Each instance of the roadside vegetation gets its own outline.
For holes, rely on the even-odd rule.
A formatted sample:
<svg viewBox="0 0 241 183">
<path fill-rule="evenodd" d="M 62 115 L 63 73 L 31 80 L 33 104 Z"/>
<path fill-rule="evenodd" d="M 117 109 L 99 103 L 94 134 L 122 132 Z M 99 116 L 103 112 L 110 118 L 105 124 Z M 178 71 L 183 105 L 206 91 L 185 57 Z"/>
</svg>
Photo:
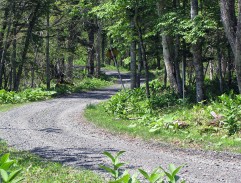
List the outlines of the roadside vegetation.
<svg viewBox="0 0 241 183">
<path fill-rule="evenodd" d="M 44 100 L 52 98 L 60 95 L 67 94 L 84 91 L 97 89 L 109 86 L 109 85 L 113 84 L 113 80 L 103 75 L 102 78 L 92 78 L 86 77 L 80 80 L 75 80 L 75 82 L 73 83 L 63 83 L 53 84 L 50 90 L 48 92 L 45 87 L 39 88 L 32 88 L 23 90 L 18 92 L 12 91 L 0 90 L 0 112 L 2 112 L 25 103 Z"/>
<path fill-rule="evenodd" d="M 213 97 L 206 101 L 197 104 L 192 102 L 192 98 L 181 99 L 168 88 L 163 87 L 158 80 L 153 80 L 150 84 L 151 98 L 145 98 L 145 88 L 143 87 L 125 91 L 121 91 L 115 95 L 107 102 L 94 106 L 91 105 L 87 107 L 85 115 L 88 119 L 103 128 L 108 128 L 111 132 L 124 133 L 128 133 L 129 135 L 141 137 L 145 139 L 154 139 L 166 143 L 172 143 L 172 145 L 182 147 L 191 147 L 212 150 L 226 150 L 241 153 L 241 96 L 236 94 L 232 91 L 217 97 Z"/>
</svg>

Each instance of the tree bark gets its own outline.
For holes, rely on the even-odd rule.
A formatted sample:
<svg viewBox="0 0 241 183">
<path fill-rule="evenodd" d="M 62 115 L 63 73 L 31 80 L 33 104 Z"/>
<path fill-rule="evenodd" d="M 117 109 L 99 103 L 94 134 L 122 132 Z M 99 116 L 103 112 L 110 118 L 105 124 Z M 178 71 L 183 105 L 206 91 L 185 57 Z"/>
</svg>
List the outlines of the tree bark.
<svg viewBox="0 0 241 183">
<path fill-rule="evenodd" d="M 19 66 L 19 68 L 17 74 L 16 81 L 14 86 L 14 90 L 17 91 L 19 88 L 21 77 L 23 71 L 23 67 L 25 63 L 26 55 L 27 57 L 27 52 L 29 47 L 31 35 L 34 27 L 39 17 L 38 15 L 39 15 L 40 6 L 40 2 L 39 1 L 36 5 L 34 10 L 30 16 L 30 21 L 28 27 L 24 44 L 24 47 L 21 56 L 21 62 Z"/>
<path fill-rule="evenodd" d="M 192 45 L 192 46 L 193 62 L 195 70 L 196 88 L 196 101 L 198 102 L 202 102 L 200 101 L 204 100 L 204 75 L 202 59 L 202 49 L 200 41 L 201 40 L 197 40 L 197 42 L 193 44 Z M 191 0 L 191 19 L 193 20 L 198 14 L 198 0 Z"/>
<path fill-rule="evenodd" d="M 239 92 L 241 95 L 241 0 L 238 0 L 237 14 L 237 18 L 236 16 L 235 7 L 235 0 L 220 0 L 220 5 L 222 21 L 224 26 L 225 32 L 232 50 L 234 57 L 236 73 Z"/>
<path fill-rule="evenodd" d="M 50 50 L 49 43 L 50 45 L 50 40 L 49 35 L 50 37 L 49 30 L 50 26 L 49 21 L 50 17 L 49 12 L 49 10 L 47 10 L 46 23 L 47 30 L 45 31 L 47 31 L 46 34 L 46 82 L 47 90 L 50 90 L 50 56 L 49 54 Z"/>
<path fill-rule="evenodd" d="M 97 77 L 100 77 L 101 71 L 101 48 L 103 43 L 102 42 L 103 38 L 102 40 L 102 28 L 100 22 L 98 22 L 98 31 L 97 36 L 96 51 L 96 73 Z"/>
<path fill-rule="evenodd" d="M 170 46 L 171 37 L 163 32 L 165 31 L 163 30 L 161 30 L 162 34 L 162 40 L 163 54 L 165 66 L 167 76 L 168 80 L 170 83 L 171 88 L 173 89 L 175 93 L 179 93 L 180 95 L 176 79 L 174 73 L 175 73 L 174 66 L 173 64 L 175 60 L 173 50 L 171 50 L 171 44 Z M 157 3 L 157 9 L 159 17 L 164 13 L 164 3 L 163 1 L 159 1 L 159 3 Z"/>
<path fill-rule="evenodd" d="M 94 75 L 94 52 L 95 54 L 94 44 L 95 32 L 93 28 L 90 28 L 88 31 L 89 44 L 88 51 L 88 65 L 89 75 Z"/>
<path fill-rule="evenodd" d="M 136 41 L 134 40 L 132 40 L 130 48 L 130 55 L 131 61 L 130 65 L 131 75 L 131 89 L 132 89 L 136 88 Z M 134 38 L 135 26 L 135 22 L 134 18 L 131 22 L 131 27 L 133 35 Z"/>
<path fill-rule="evenodd" d="M 137 17 L 134 18 L 136 29 L 137 27 L 139 41 L 143 62 L 144 67 L 145 71 L 145 76 L 146 92 L 146 97 L 149 98 L 150 98 L 150 94 L 149 77 L 149 69 L 147 61 L 145 48 L 143 38 L 142 30 L 137 19 Z M 138 15 L 136 11 L 135 13 L 136 17 Z M 134 10 L 137 11 L 137 10 L 138 9 Z"/>
</svg>

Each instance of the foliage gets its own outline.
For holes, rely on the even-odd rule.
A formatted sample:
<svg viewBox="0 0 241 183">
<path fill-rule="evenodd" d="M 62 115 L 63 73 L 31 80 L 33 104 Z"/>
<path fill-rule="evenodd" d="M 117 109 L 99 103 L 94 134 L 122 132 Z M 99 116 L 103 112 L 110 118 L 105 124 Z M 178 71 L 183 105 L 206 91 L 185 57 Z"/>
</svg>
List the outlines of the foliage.
<svg viewBox="0 0 241 183">
<path fill-rule="evenodd" d="M 162 108 L 173 106 L 180 103 L 180 102 L 177 95 L 168 91 L 168 89 L 162 87 L 159 80 L 153 80 L 151 83 L 150 81 L 151 98 L 147 100 L 145 93 L 145 89 L 144 87 L 133 89 L 135 90 L 130 90 L 122 91 L 118 93 L 111 98 L 106 105 L 106 112 L 114 114 L 119 117 L 129 119 L 134 118 L 138 118 L 146 115 L 155 113 L 155 110 Z"/>
<path fill-rule="evenodd" d="M 104 152 L 104 155 L 111 159 L 112 164 L 113 168 L 102 165 L 100 165 L 101 168 L 105 170 L 112 175 L 112 176 L 114 180 L 111 180 L 110 183 L 140 183 L 140 180 L 138 180 L 138 174 L 134 174 L 132 177 L 128 172 L 128 170 L 123 171 L 125 170 L 120 171 L 120 168 L 126 164 L 127 163 L 120 163 L 118 159 L 120 155 L 124 153 L 126 151 L 120 151 L 114 157 L 111 153 L 107 152 Z M 180 178 L 177 174 L 183 166 L 179 166 L 177 169 L 174 164 L 169 164 L 169 170 L 167 171 L 160 166 L 154 170 L 149 174 L 144 170 L 142 169 L 138 169 L 141 174 L 148 182 L 153 183 L 166 183 L 164 182 L 171 183 L 178 183 Z M 185 183 L 184 179 L 179 183 Z"/>
<path fill-rule="evenodd" d="M 77 81 L 77 82 L 73 84 L 63 83 L 65 84 L 60 84 L 56 85 L 54 89 L 57 93 L 58 94 L 63 94 L 76 92 L 80 92 L 86 90 L 92 90 L 102 88 L 111 85 L 112 83 L 111 81 L 107 81 L 106 78 L 102 79 L 96 78 L 88 78 L 86 77 L 81 80 L 82 81 Z"/>
<path fill-rule="evenodd" d="M 12 167 L 15 165 L 16 161 L 14 160 L 10 160 L 9 158 L 10 154 L 8 153 L 3 155 L 2 156 L 0 160 L 0 182 L 9 183 L 15 183 L 19 182 L 23 180 L 23 178 L 19 177 L 19 175 L 22 170 L 23 169 L 12 170 Z"/>
<path fill-rule="evenodd" d="M 221 95 L 218 102 L 213 102 L 213 105 L 209 106 L 208 110 L 214 110 L 219 114 L 220 118 L 220 125 L 223 125 L 223 128 L 227 129 L 228 133 L 228 135 L 232 135 L 239 132 L 241 128 L 241 95 L 234 95 L 232 91 L 229 95 L 225 94 Z"/>
<path fill-rule="evenodd" d="M 53 91 L 44 91 L 44 90 L 40 88 L 35 88 L 37 89 L 27 89 L 23 91 L 18 93 L 13 91 L 11 91 L 9 92 L 3 89 L 4 90 L 0 90 L 0 104 L 13 104 L 34 101 L 44 100 L 49 98 L 55 94 L 57 92 Z"/>
</svg>

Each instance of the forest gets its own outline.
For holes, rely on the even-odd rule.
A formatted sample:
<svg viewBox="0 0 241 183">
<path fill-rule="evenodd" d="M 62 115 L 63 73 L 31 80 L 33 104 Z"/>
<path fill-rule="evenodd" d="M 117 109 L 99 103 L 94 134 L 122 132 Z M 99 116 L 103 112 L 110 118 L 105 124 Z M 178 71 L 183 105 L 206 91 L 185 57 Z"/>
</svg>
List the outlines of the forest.
<svg viewBox="0 0 241 183">
<path fill-rule="evenodd" d="M 39 129 L 41 125 L 46 125 L 48 120 L 52 124 L 55 118 L 68 120 L 68 115 L 56 118 L 64 112 L 79 108 L 87 120 L 94 123 L 97 127 L 106 129 L 116 134 L 128 134 L 131 138 L 140 137 L 144 139 L 153 140 L 176 147 L 223 151 L 241 153 L 241 0 L 0 0 L 0 122 L 3 126 L 9 122 L 2 115 L 6 111 L 21 104 L 58 97 L 59 106 L 46 109 L 37 102 L 35 108 L 41 110 L 34 114 L 34 105 L 30 106 L 33 111 L 30 122 L 34 123 L 43 120 L 33 131 L 49 132 L 50 128 Z M 43 161 L 34 155 L 23 152 L 19 155 L 13 150 L 14 158 L 20 156 L 20 162 L 24 170 L 25 181 L 29 182 L 33 179 L 41 182 L 64 182 L 80 180 L 84 182 L 105 182 L 92 172 L 82 172 L 69 167 L 64 169 L 58 164 Z M 177 174 L 181 169 L 188 168 L 190 172 L 194 168 L 182 165 L 177 167 L 173 164 L 169 164 L 169 172 L 160 167 L 150 174 L 139 168 L 139 172 L 150 182 L 156 182 L 166 175 L 168 182 L 176 182 Z M 110 173 L 117 182 L 135 180 L 128 174 L 121 176 L 119 170 L 125 164 L 119 162 L 118 157 L 125 152 L 120 150 L 115 156 L 105 150 L 104 154 L 112 160 L 114 169 L 101 165 L 103 169 Z M 7 169 L 15 163 L 9 159 L 9 154 L 5 154 L 0 160 L 0 183 L 2 178 L 8 182 L 19 174 L 21 170 L 11 173 Z M 0 154 L 10 151 L 3 141 L 1 131 L 0 146 Z M 117 91 L 114 84 L 118 79 L 122 85 L 122 90 Z M 108 89 L 103 89 L 111 84 L 116 91 L 113 96 Z M 28 117 L 28 110 L 13 113 L 14 119 L 22 112 Z M 61 140 L 62 131 L 57 126 L 55 130 Z M 69 127 L 66 121 L 67 129 L 77 130 L 82 127 Z M 116 72 L 115 77 L 110 77 L 106 72 Z M 52 172 L 59 172 L 58 178 L 54 179 Z M 101 89 L 95 93 L 88 93 L 89 90 Z M 2 166 L 7 166 L 6 172 L 2 174 Z M 73 94 L 74 101 L 67 97 L 69 94 Z M 101 103 L 96 105 L 95 98 L 100 99 Z M 86 106 L 85 110 L 80 105 L 81 101 Z M 32 116 L 39 116 L 38 120 L 34 121 Z M 9 129 L 12 124 L 1 129 Z M 208 181 L 218 181 L 214 177 Z M 233 173 L 241 166 L 237 166 Z M 66 141 L 62 138 L 61 143 Z M 15 121 L 14 125 L 19 123 Z M 13 136 L 9 135 L 7 139 Z"/>
<path fill-rule="evenodd" d="M 27 1 L 16 1 L 1 0 L 0 45 L 0 88 L 9 91 L 17 91 L 31 87 L 39 87 L 44 84 L 48 90 L 51 84 L 63 80 L 70 82 L 75 78 L 80 78 L 84 75 L 100 77 L 101 73 L 101 66 L 106 64 L 118 65 L 131 70 L 131 88 L 140 87 L 140 76 L 145 74 L 146 94 L 150 98 L 149 80 L 150 81 L 149 71 L 158 71 L 158 78 L 165 87 L 169 87 L 180 97 L 186 98 L 191 97 L 198 102 L 209 99 L 212 93 L 219 94 L 233 90 L 237 93 L 241 93 L 241 83 L 240 28 L 240 3 L 233 0 L 226 1 L 190 0 L 167 0 L 163 1 L 151 0 L 98 1 L 78 0 L 67 1 L 61 0 Z"/>
</svg>

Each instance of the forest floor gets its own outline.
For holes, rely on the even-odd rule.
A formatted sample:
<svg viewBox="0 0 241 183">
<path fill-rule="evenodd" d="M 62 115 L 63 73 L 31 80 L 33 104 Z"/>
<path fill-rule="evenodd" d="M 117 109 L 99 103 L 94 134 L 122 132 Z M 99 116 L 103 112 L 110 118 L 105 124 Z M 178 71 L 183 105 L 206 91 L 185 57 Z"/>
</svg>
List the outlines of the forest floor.
<svg viewBox="0 0 241 183">
<path fill-rule="evenodd" d="M 85 169 L 93 170 L 98 173 L 103 173 L 98 164 L 109 164 L 109 160 L 103 155 L 104 150 L 113 153 L 123 150 L 127 152 L 121 158 L 122 161 L 129 163 L 128 169 L 135 170 L 138 168 L 142 168 L 148 171 L 152 170 L 160 165 L 166 168 L 168 164 L 173 163 L 178 166 L 185 164 L 180 173 L 181 177 L 192 183 L 214 183 L 218 182 L 235 183 L 241 183 L 240 172 L 241 174 L 241 155 L 223 152 L 205 151 L 190 149 L 180 149 L 176 148 L 171 145 L 165 145 L 155 142 L 146 142 L 139 139 L 121 135 L 115 135 L 105 130 L 99 129 L 94 125 L 87 122 L 83 115 L 83 111 L 87 105 L 94 104 L 106 100 L 120 89 L 120 84 L 116 84 L 108 88 L 99 90 L 79 93 L 64 96 L 51 100 L 31 103 L 11 110 L 7 112 L 0 113 L 0 138 L 7 141 L 10 146 L 20 150 L 27 150 L 42 157 L 68 165 L 87 168 Z M 128 81 L 127 73 L 124 78 L 124 81 Z M 112 75 L 117 73 L 108 73 Z"/>
</svg>

